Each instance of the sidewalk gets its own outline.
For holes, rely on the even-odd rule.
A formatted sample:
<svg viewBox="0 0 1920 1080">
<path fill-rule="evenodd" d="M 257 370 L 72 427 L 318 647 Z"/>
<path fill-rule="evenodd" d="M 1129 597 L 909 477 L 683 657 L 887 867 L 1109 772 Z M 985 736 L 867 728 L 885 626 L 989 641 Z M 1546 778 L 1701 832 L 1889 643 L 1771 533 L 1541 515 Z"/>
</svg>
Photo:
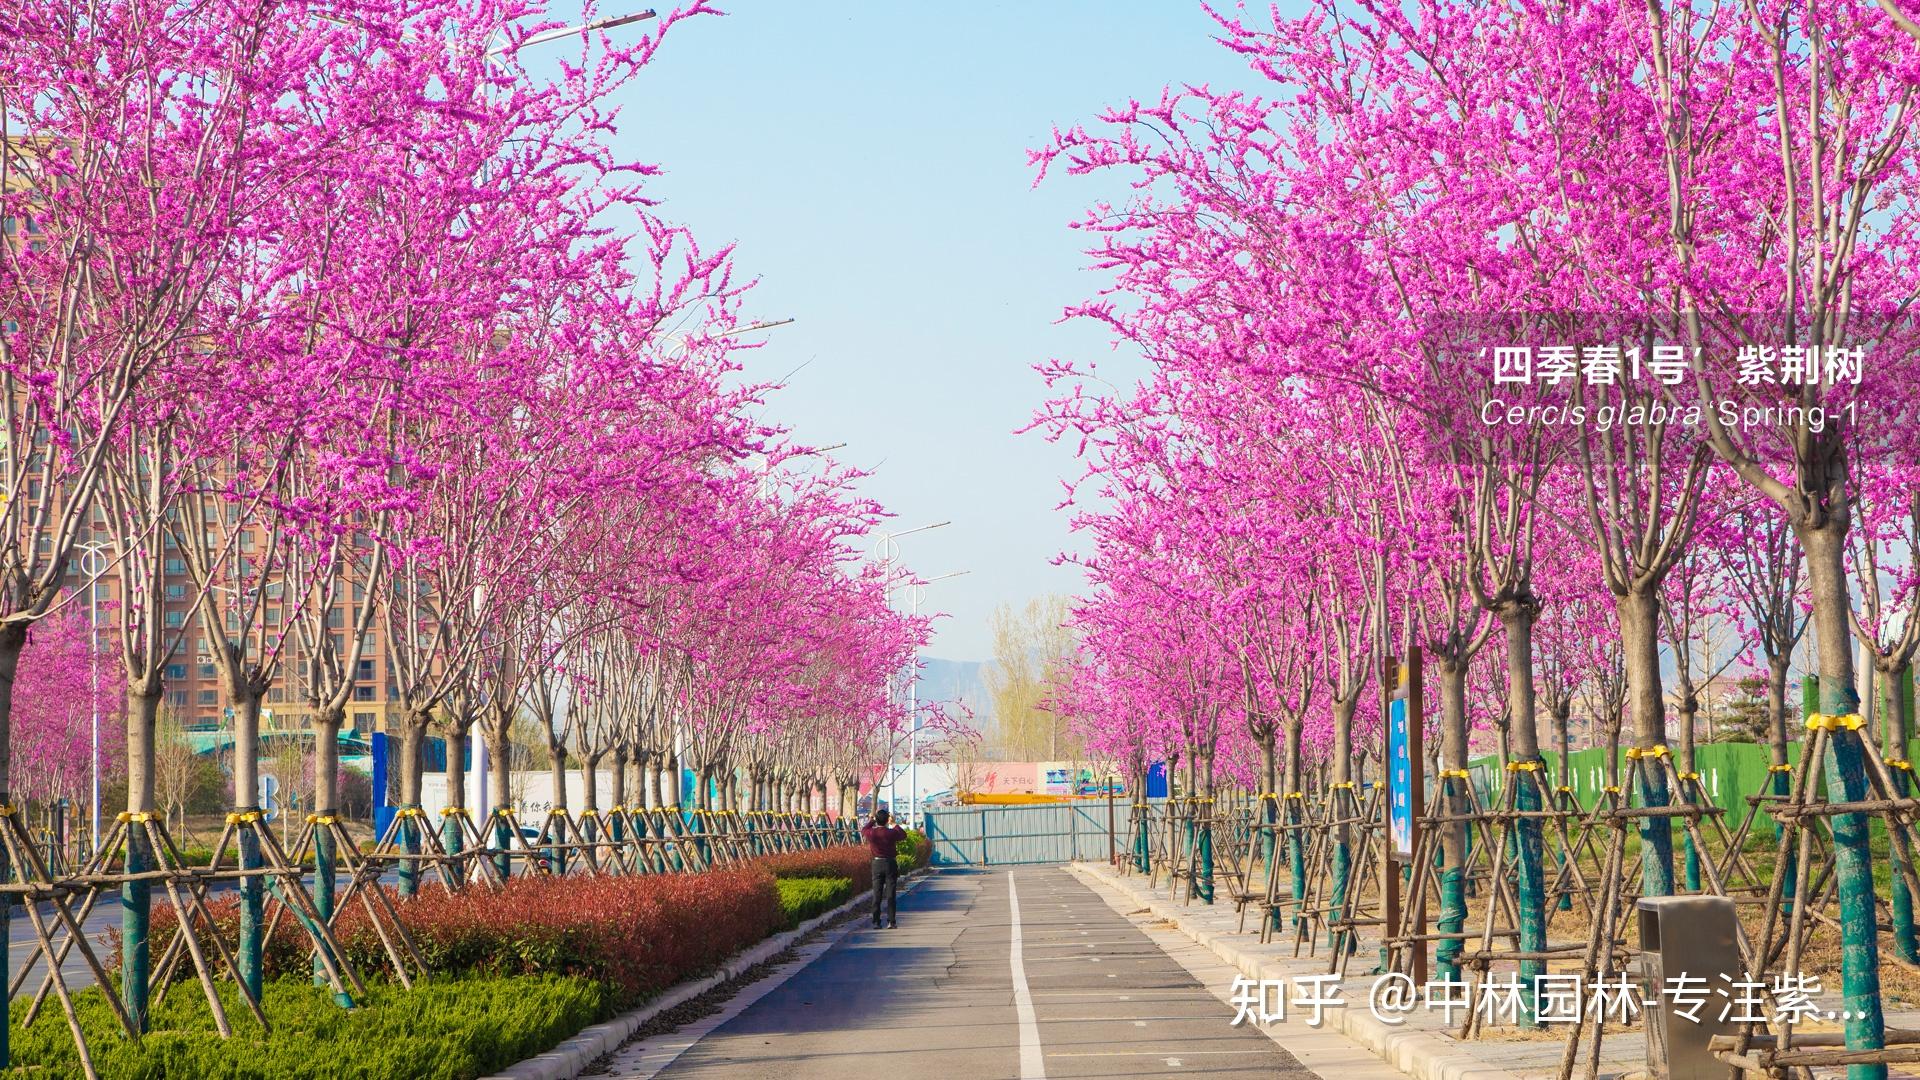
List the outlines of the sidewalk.
<svg viewBox="0 0 1920 1080">
<path fill-rule="evenodd" d="M 1401 1015 L 1397 1026 L 1375 1016 L 1366 1003 L 1375 979 L 1369 974 L 1378 944 L 1363 936 L 1359 953 L 1350 965 L 1352 976 L 1338 984 L 1344 1007 L 1327 1008 L 1321 1029 L 1310 1028 L 1307 1011 L 1290 1005 L 1286 1018 L 1267 1026 L 1280 1044 L 1325 1042 L 1328 1031 L 1338 1032 L 1415 1080 L 1543 1080 L 1557 1076 L 1566 1028 L 1557 1026 L 1539 1034 L 1500 1030 L 1483 1039 L 1465 1042 L 1455 1039 L 1440 1012 L 1418 1009 Z M 1257 913 L 1249 913 L 1249 933 L 1238 932 L 1240 919 L 1230 902 L 1211 905 L 1175 902 L 1165 887 L 1149 889 L 1143 877 L 1123 877 L 1104 864 L 1074 863 L 1070 869 L 1093 887 L 1123 899 L 1168 922 L 1250 980 L 1280 980 L 1291 988 L 1294 976 L 1324 976 L 1330 952 L 1323 942 L 1316 956 L 1294 958 L 1291 939 L 1261 946 L 1256 929 Z M 1644 1035 L 1637 1030 L 1608 1034 L 1603 1043 L 1599 1074 L 1602 1080 L 1622 1080 L 1627 1074 L 1645 1072 Z"/>
</svg>

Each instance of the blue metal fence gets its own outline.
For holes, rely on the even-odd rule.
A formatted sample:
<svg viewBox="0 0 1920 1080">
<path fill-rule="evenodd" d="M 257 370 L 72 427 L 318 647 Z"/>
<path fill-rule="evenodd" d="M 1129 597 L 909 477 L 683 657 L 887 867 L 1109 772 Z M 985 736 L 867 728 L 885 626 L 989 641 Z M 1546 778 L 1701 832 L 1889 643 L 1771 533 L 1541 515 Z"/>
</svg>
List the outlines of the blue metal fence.
<svg viewBox="0 0 1920 1080">
<path fill-rule="evenodd" d="M 1108 803 L 1100 801 L 1022 806 L 968 806 L 926 810 L 926 833 L 932 844 L 932 864 L 949 866 L 1029 865 L 1083 860 L 1106 861 L 1109 852 Z M 1127 848 L 1126 830 L 1130 809 L 1127 801 L 1117 800 L 1113 812 L 1118 836 L 1114 842 L 1121 852 Z"/>
</svg>

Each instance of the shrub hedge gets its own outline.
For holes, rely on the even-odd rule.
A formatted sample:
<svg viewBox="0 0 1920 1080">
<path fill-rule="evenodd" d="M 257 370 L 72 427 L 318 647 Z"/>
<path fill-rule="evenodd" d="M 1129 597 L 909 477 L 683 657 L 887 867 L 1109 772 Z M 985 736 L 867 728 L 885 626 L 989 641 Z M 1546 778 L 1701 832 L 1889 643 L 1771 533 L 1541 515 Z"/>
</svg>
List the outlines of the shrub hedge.
<svg viewBox="0 0 1920 1080">
<path fill-rule="evenodd" d="M 516 878 L 499 890 L 469 889 L 453 895 L 428 890 L 405 904 L 401 915 L 432 970 L 504 974 L 554 973 L 589 978 L 611 987 L 613 1010 L 623 1009 L 680 981 L 717 967 L 725 958 L 784 928 L 784 920 L 774 879 L 762 871 L 744 869 L 668 875 Z M 358 904 L 343 912 L 336 925 L 343 948 L 360 970 L 372 972 L 384 962 L 384 950 Z"/>
<path fill-rule="evenodd" d="M 412 901 L 393 900 L 432 972 L 503 976 L 554 974 L 587 978 L 610 987 L 609 1010 L 618 1012 L 673 984 L 716 967 L 725 957 L 871 888 L 871 861 L 864 847 L 851 845 L 758 858 L 747 868 L 694 874 L 515 878 L 499 890 L 471 889 L 451 895 L 430 884 Z M 377 977 L 386 970 L 386 954 L 361 902 L 354 900 L 339 915 L 334 930 L 350 962 L 365 977 Z M 282 918 L 263 953 L 269 977 L 298 975 L 309 971 L 309 940 L 292 920 Z M 825 879 L 846 882 L 845 894 L 794 919 L 776 882 L 780 879 Z M 230 893 L 208 904 L 224 937 L 238 939 L 238 899 Z M 155 903 L 152 934 L 157 948 L 170 938 L 175 921 L 170 904 Z M 793 896 L 814 904 L 815 892 L 789 892 Z M 192 978 L 190 965 L 176 968 L 177 978 Z"/>
<path fill-rule="evenodd" d="M 386 953 L 357 899 L 341 911 L 334 930 L 349 960 L 370 982 L 364 1009 L 341 1010 L 310 984 L 309 942 L 292 920 L 282 919 L 265 950 L 272 1037 L 259 1041 L 235 1000 L 235 1040 L 219 1040 L 198 988 L 175 986 L 153 1013 L 153 1032 L 137 1048 L 111 1037 L 112 1017 L 94 989 L 82 995 L 84 1024 L 99 1035 L 95 1052 L 103 1075 L 133 1078 L 395 1077 L 404 1080 L 468 1080 L 544 1050 L 581 1028 L 632 1007 L 675 984 L 714 969 L 728 956 L 835 907 L 871 887 L 871 860 L 864 846 L 846 846 L 759 858 L 745 868 L 693 874 L 516 878 L 500 889 L 470 889 L 451 896 L 433 885 L 411 900 L 393 900 L 434 976 L 409 992 L 384 981 Z M 45 1010 L 34 1026 L 16 1037 L 16 1060 L 42 1071 L 14 1075 L 67 1075 L 78 1067 L 59 1011 Z M 208 904 L 223 937 L 238 938 L 238 898 L 230 893 Z M 170 938 L 175 923 L 170 904 L 155 903 L 152 930 L 156 951 Z M 925 840 L 901 855 L 903 867 L 925 865 Z M 177 975 L 192 978 L 191 966 L 182 964 Z"/>
<path fill-rule="evenodd" d="M 850 900 L 856 893 L 851 880 L 843 877 L 798 877 L 777 879 L 781 904 L 789 930 Z"/>
<path fill-rule="evenodd" d="M 450 896 L 433 885 L 411 900 L 393 900 L 431 972 L 497 976 L 549 974 L 582 977 L 608 987 L 607 1014 L 623 1010 L 675 983 L 712 969 L 727 957 L 786 926 L 774 878 L 760 869 L 739 869 L 680 875 L 515 878 L 501 889 L 469 889 Z M 339 914 L 334 931 L 348 959 L 363 976 L 376 977 L 386 970 L 387 956 L 362 904 L 355 899 Z M 300 928 L 283 919 L 265 948 L 264 961 L 270 978 L 309 971 L 309 943 Z M 238 899 L 229 895 L 209 905 L 223 934 L 233 941 L 238 933 Z M 170 906 L 156 905 L 153 921 L 156 948 L 170 938 L 174 923 Z M 178 977 L 191 978 L 191 968 L 182 964 Z"/>
<path fill-rule="evenodd" d="M 755 860 L 755 864 L 764 868 L 780 879 L 817 878 L 836 878 L 850 880 L 853 892 L 863 892 L 871 887 L 871 857 L 864 846 L 846 845 L 822 849 L 767 856 Z"/>
<path fill-rule="evenodd" d="M 305 978 L 278 979 L 267 984 L 263 1002 L 272 1030 L 264 1040 L 229 982 L 220 985 L 235 1037 L 223 1040 L 215 1030 L 204 996 L 196 988 L 176 987 L 151 1012 L 151 1031 L 137 1045 L 122 1038 L 98 987 L 75 995 L 97 1072 L 114 1080 L 173 1080 L 207 1078 L 223 1080 L 467 1080 L 492 1073 L 549 1048 L 607 1013 L 608 988 L 582 977 L 524 976 L 436 978 L 407 991 L 395 984 L 371 984 L 362 1007 L 344 1011 Z M 28 1003 L 24 996 L 14 1002 L 13 1069 L 0 1069 L 0 1079 L 80 1076 L 81 1070 L 64 1017 L 58 1008 L 43 1008 L 33 1025 L 22 1028 L 19 1023 Z"/>
<path fill-rule="evenodd" d="M 896 850 L 896 860 L 903 875 L 914 869 L 927 867 L 930 863 L 932 848 L 930 840 L 924 832 L 916 829 L 908 829 L 907 838 Z"/>
</svg>

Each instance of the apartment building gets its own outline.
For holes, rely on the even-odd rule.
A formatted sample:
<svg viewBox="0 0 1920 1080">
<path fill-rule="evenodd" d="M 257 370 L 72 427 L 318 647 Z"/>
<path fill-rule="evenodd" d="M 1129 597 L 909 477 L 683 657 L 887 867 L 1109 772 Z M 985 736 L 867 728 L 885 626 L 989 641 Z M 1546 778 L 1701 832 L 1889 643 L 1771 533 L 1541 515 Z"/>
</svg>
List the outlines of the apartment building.
<svg viewBox="0 0 1920 1080">
<path fill-rule="evenodd" d="M 164 704 L 186 727 L 203 730 L 220 728 L 229 724 L 223 686 L 205 626 L 195 606 L 199 589 L 183 558 L 169 539 L 163 559 L 162 623 L 173 649 L 164 667 Z M 299 731 L 307 729 L 312 715 L 303 689 L 307 663 L 297 634 L 285 623 L 292 613 L 279 600 L 279 586 L 269 583 L 257 640 L 278 640 L 279 659 L 277 677 L 264 702 L 262 728 L 264 733 Z M 398 695 L 392 684 L 384 628 L 376 617 L 353 675 L 353 691 L 347 707 L 347 731 L 362 736 L 386 729 Z M 97 574 L 90 610 L 103 635 L 114 633 L 112 619 L 121 598 L 121 583 L 111 568 L 104 571 L 91 559 L 105 557 L 82 551 L 69 578 L 79 586 Z M 356 604 L 365 597 L 365 584 L 351 583 L 342 601 L 326 614 L 326 624 L 335 630 L 336 647 L 345 648 L 344 634 Z M 251 529 L 241 535 L 239 558 L 244 560 L 258 542 Z M 238 614 L 227 612 L 227 631 L 238 633 Z"/>
</svg>

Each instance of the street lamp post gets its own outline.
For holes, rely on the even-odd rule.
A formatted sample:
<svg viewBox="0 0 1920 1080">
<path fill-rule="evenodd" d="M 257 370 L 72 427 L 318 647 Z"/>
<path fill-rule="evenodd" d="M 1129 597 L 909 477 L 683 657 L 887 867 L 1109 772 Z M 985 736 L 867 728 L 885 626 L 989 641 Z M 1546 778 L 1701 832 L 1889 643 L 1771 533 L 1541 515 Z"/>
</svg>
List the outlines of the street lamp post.
<svg viewBox="0 0 1920 1080">
<path fill-rule="evenodd" d="M 100 766 L 100 731 L 97 597 L 98 579 L 107 569 L 103 564 L 97 570 L 89 568 L 104 557 L 106 542 L 94 541 L 75 546 L 86 554 L 80 567 L 88 592 L 90 693 L 91 703 L 90 737 L 90 842 L 95 856 L 99 853 L 101 841 L 100 832 L 101 803 Z"/>
<path fill-rule="evenodd" d="M 909 818 L 914 827 L 921 827 L 922 816 L 917 778 L 917 754 L 918 732 L 921 726 L 917 697 L 917 653 L 916 649 L 914 668 L 909 675 L 910 736 L 909 741 Z M 909 588 L 911 614 L 917 617 L 920 605 L 925 596 L 926 586 L 930 583 L 966 575 L 970 571 L 961 570 L 942 574 L 913 584 Z"/>
<path fill-rule="evenodd" d="M 893 585 L 889 568 L 899 555 L 898 538 L 948 526 L 952 521 L 943 521 L 897 532 L 881 531 L 873 549 L 875 560 L 882 565 L 882 577 L 890 606 Z M 897 783 L 892 743 L 888 742 L 889 758 L 886 764 L 886 785 L 892 795 L 888 803 L 897 802 Z M 917 715 L 910 713 L 910 738 L 917 733 Z M 908 687 L 910 707 L 914 699 L 914 688 L 910 677 Z M 875 797 L 875 810 L 879 807 L 880 791 L 876 786 Z M 892 699 L 891 684 L 888 690 L 889 703 Z"/>
</svg>

